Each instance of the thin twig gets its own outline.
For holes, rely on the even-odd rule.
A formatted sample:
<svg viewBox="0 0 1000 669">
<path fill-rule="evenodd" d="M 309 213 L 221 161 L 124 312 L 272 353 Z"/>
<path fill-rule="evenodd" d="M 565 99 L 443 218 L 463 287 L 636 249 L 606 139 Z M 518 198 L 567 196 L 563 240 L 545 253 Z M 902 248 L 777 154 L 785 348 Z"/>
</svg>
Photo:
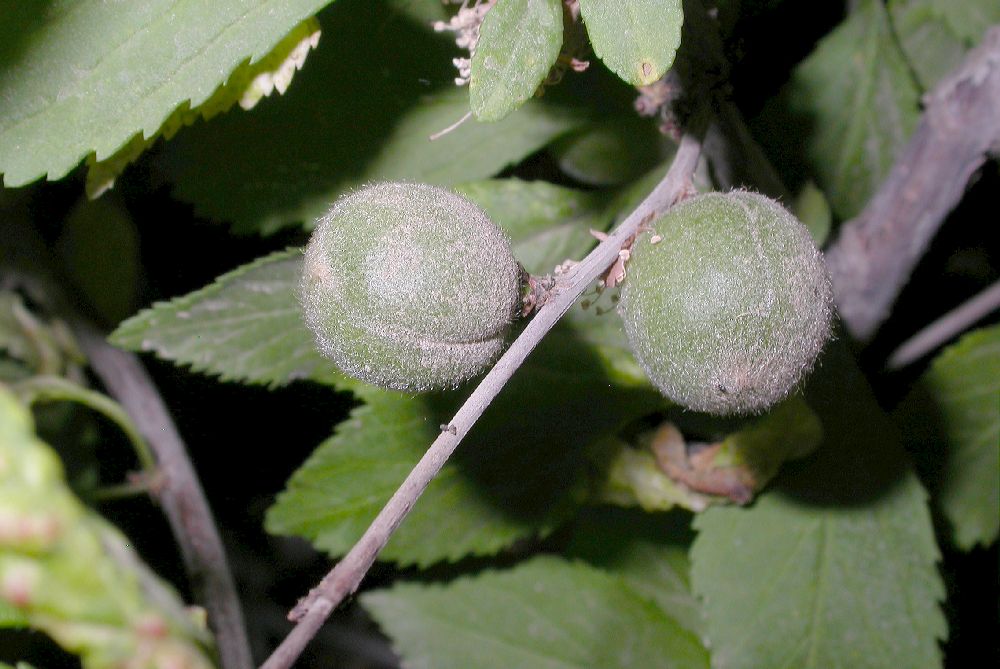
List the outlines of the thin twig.
<svg viewBox="0 0 1000 669">
<path fill-rule="evenodd" d="M 68 323 L 94 371 L 136 425 L 155 455 L 158 473 L 157 499 L 164 511 L 180 549 L 196 598 L 205 605 L 223 669 L 250 669 L 253 665 L 238 595 L 227 562 L 223 545 L 209 506 L 183 442 L 156 387 L 136 355 L 113 347 L 105 341 L 105 335 L 72 301 L 58 275 L 56 265 L 35 231 L 16 217 L 0 217 L 4 239 L 12 242 L 0 250 L 1 270 L 17 283 L 34 292 L 36 299 L 48 305 Z"/>
<path fill-rule="evenodd" d="M 893 303 L 928 244 L 948 214 L 962 198 L 969 179 L 983 163 L 987 155 L 1000 149 L 1000 44 L 1000 25 L 988 30 L 982 43 L 925 98 L 926 109 L 916 130 L 886 179 L 860 215 L 843 226 L 840 235 L 827 254 L 840 314 L 851 334 L 862 341 L 870 339 L 889 313 Z"/>
<path fill-rule="evenodd" d="M 688 190 L 701 153 L 701 127 L 684 135 L 669 172 L 639 206 L 599 245 L 557 283 L 552 295 L 457 412 L 355 545 L 315 589 L 295 607 L 289 617 L 298 624 L 264 664 L 261 669 L 284 669 L 292 665 L 329 615 L 344 598 L 354 592 L 390 537 L 481 415 L 544 336 L 569 309 L 579 296 L 616 260 L 627 239 L 636 233 L 640 226 L 652 220 L 678 201 Z"/>
<path fill-rule="evenodd" d="M 73 318 L 70 324 L 93 369 L 111 395 L 117 399 L 138 426 L 155 453 L 162 483 L 157 489 L 157 499 L 162 507 L 179 545 L 194 591 L 204 603 L 216 638 L 221 664 L 226 669 L 248 669 L 253 666 L 240 603 L 234 581 L 228 566 L 224 547 L 210 508 L 184 444 L 154 383 L 137 357 L 108 344 L 103 333 L 85 319 Z"/>
<path fill-rule="evenodd" d="M 901 345 L 888 359 L 887 368 L 893 370 L 902 368 L 921 358 L 950 340 L 981 319 L 1000 308 L 1000 280 L 927 326 Z"/>
</svg>

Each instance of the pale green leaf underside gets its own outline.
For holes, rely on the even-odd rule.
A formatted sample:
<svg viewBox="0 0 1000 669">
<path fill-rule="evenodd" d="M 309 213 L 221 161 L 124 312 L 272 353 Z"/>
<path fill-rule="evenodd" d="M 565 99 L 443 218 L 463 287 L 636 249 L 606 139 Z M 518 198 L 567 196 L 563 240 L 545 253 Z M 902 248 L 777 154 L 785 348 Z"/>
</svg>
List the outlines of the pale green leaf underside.
<svg viewBox="0 0 1000 669">
<path fill-rule="evenodd" d="M 402 584 L 363 595 L 360 601 L 390 637 L 406 666 L 415 669 L 518 668 L 543 669 L 654 667 L 677 669 L 708 667 L 708 657 L 695 636 L 678 625 L 622 581 L 595 568 L 550 557 L 538 557 L 507 571 L 488 571 L 443 585 Z"/>
<path fill-rule="evenodd" d="M 868 2 L 825 38 L 811 55 L 797 67 L 784 93 L 795 123 L 810 130 L 805 147 L 806 155 L 820 185 L 828 195 L 833 211 L 845 220 L 858 213 L 887 174 L 897 154 L 915 128 L 919 113 L 919 93 L 893 33 L 882 2 Z"/>
<path fill-rule="evenodd" d="M 681 40 L 681 29 L 683 22 L 682 0 L 580 0 L 581 13 L 591 42 L 597 55 L 607 67 L 625 81 L 634 86 L 649 85 L 662 77 L 672 64 Z"/>
<path fill-rule="evenodd" d="M 939 421 L 944 445 L 944 460 L 942 478 L 938 492 L 939 502 L 952 526 L 956 544 L 967 550 L 977 544 L 988 545 L 997 539 L 1000 521 L 1000 386 L 1000 325 L 969 333 L 937 358 L 921 380 L 920 387 L 933 400 L 935 419 Z"/>
<path fill-rule="evenodd" d="M 78 500 L 67 485 L 61 462 L 53 449 L 36 437 L 30 411 L 4 386 L 0 386 L 0 519 L 6 529 L 0 547 L 0 626 L 27 626 L 45 633 L 66 650 L 80 655 L 84 667 L 108 667 L 142 654 L 150 658 L 170 658 L 190 669 L 208 669 L 211 665 L 203 646 L 210 642 L 206 631 L 196 626 L 173 591 L 147 568 L 134 552 L 127 538 Z M 145 634 L 134 624 L 141 620 L 156 621 L 164 630 L 154 635 Z"/>
<path fill-rule="evenodd" d="M 97 0 L 63 0 L 41 3 L 0 1 L 0 61 L 7 66 L 0 71 L 0 168 L 7 186 L 20 186 L 46 175 L 51 179 L 61 178 L 91 152 L 101 161 L 115 153 L 137 133 L 152 137 L 174 110 L 188 101 L 193 108 L 203 103 L 242 61 L 258 59 L 268 53 L 292 28 L 327 4 L 331 0 L 224 0 L 208 3 L 191 0 L 155 0 L 132 3 L 108 3 Z"/>
<path fill-rule="evenodd" d="M 486 15 L 482 24 L 477 48 L 471 64 L 469 91 L 472 110 L 479 121 L 498 121 L 520 106 L 534 94 L 556 61 L 562 44 L 562 5 L 560 0 L 499 0 Z"/>
<path fill-rule="evenodd" d="M 319 17 L 325 37 L 287 94 L 257 107 L 252 114 L 228 114 L 184 130 L 166 146 L 159 166 L 175 186 L 175 195 L 194 204 L 201 215 L 234 223 L 236 231 L 269 233 L 289 224 L 303 223 L 310 227 L 343 192 L 375 180 L 405 180 L 445 185 L 492 176 L 564 134 L 582 126 L 594 113 L 561 91 L 527 103 L 517 114 L 497 123 L 466 123 L 432 142 L 429 137 L 452 125 L 469 111 L 468 92 L 453 83 L 454 44 L 394 10 L 395 3 L 373 1 L 335 4 Z"/>
<path fill-rule="evenodd" d="M 269 255 L 220 277 L 212 285 L 169 302 L 159 303 L 122 323 L 110 338 L 113 344 L 136 351 L 153 351 L 159 357 L 190 366 L 195 370 L 218 375 L 225 380 L 239 380 L 276 386 L 298 379 L 307 379 L 346 388 L 356 383 L 343 375 L 316 351 L 312 336 L 302 323 L 297 293 L 301 273 L 302 255 L 298 249 Z"/>
</svg>

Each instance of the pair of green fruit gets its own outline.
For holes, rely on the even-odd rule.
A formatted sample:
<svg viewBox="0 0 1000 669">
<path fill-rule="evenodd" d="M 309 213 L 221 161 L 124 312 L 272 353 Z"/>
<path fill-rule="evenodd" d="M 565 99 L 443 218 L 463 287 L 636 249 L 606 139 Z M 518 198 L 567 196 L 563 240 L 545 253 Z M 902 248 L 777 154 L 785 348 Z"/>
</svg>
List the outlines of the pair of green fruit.
<svg viewBox="0 0 1000 669">
<path fill-rule="evenodd" d="M 651 381 L 670 399 L 690 409 L 720 414 L 759 412 L 787 396 L 808 372 L 831 333 L 832 293 L 825 266 L 805 227 L 779 204 L 752 192 L 698 195 L 673 208 L 635 240 L 618 306 L 632 349 Z M 413 392 L 454 386 L 482 372 L 504 350 L 509 330 L 520 310 L 525 274 L 513 255 L 508 239 L 480 208 L 449 190 L 409 182 L 371 185 L 341 199 L 319 223 L 306 250 L 301 296 L 306 322 L 315 335 L 318 348 L 347 374 L 380 386 Z"/>
</svg>

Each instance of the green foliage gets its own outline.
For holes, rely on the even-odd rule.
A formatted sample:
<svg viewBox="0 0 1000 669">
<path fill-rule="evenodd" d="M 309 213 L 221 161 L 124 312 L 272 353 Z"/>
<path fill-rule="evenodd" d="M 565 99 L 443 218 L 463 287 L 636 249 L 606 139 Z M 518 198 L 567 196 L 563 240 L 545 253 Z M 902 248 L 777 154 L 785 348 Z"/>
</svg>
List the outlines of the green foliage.
<svg viewBox="0 0 1000 669">
<path fill-rule="evenodd" d="M 261 106 L 253 115 L 231 114 L 184 131 L 166 147 L 161 165 L 179 197 L 194 203 L 199 214 L 234 223 L 237 231 L 267 233 L 293 223 L 310 225 L 345 191 L 371 181 L 404 180 L 446 185 L 492 176 L 567 132 L 582 126 L 593 114 L 584 99 L 567 90 L 555 91 L 498 123 L 466 123 L 432 142 L 429 137 L 452 125 L 468 112 L 468 92 L 453 85 L 453 45 L 397 10 L 394 1 L 337 2 L 320 17 L 325 33 L 338 36 L 324 43 L 295 82 L 295 93 Z"/>
<path fill-rule="evenodd" d="M 486 572 L 444 585 L 399 584 L 386 591 L 370 592 L 361 598 L 362 604 L 391 636 L 407 667 L 522 667 L 526 669 L 568 667 L 635 667 L 708 668 L 708 657 L 697 638 L 624 581 L 587 566 L 550 557 L 537 557 L 508 571 Z"/>
<path fill-rule="evenodd" d="M 675 54 L 680 44 L 683 13 L 682 0 L 580 0 L 580 7 L 590 40 L 597 55 L 609 69 L 631 85 L 642 86 L 651 84 L 663 76 L 673 63 Z"/>
<path fill-rule="evenodd" d="M 434 481 L 406 523 L 391 540 L 384 557 L 404 563 L 428 564 L 441 559 L 455 560 L 468 554 L 491 554 L 522 537 L 548 533 L 579 505 L 587 465 L 585 447 L 662 404 L 662 399 L 643 379 L 612 316 L 577 307 L 543 342 L 471 432 L 456 457 Z M 452 414 L 460 395 L 411 398 L 366 387 L 356 389 L 368 405 L 355 411 L 352 422 L 323 444 L 293 477 L 268 516 L 269 531 L 303 535 L 331 554 L 342 554 L 360 534 Z M 521 248 L 548 249 L 547 257 L 537 256 L 538 265 L 552 267 L 569 253 L 583 252 L 595 243 L 586 231 L 600 211 L 594 198 L 565 189 L 516 181 L 492 181 L 465 186 L 465 193 L 482 204 L 511 236 L 517 256 Z M 559 221 L 538 216 L 554 209 L 575 209 L 583 217 Z M 514 212 L 509 204 L 520 200 L 519 193 L 535 205 Z"/>
<path fill-rule="evenodd" d="M 865 0 L 862 6 L 820 42 L 815 51 L 796 68 L 781 95 L 766 106 L 758 125 L 775 154 L 783 160 L 789 173 L 812 174 L 829 199 L 833 212 L 844 220 L 858 213 L 887 174 L 897 153 L 910 136 L 919 115 L 919 91 L 892 29 L 885 7 L 877 0 Z"/>
<path fill-rule="evenodd" d="M 115 154 L 134 137 L 153 138 L 173 112 L 184 105 L 194 109 L 209 100 L 216 89 L 245 61 L 258 61 L 297 25 L 331 1 L 314 0 L 234 2 L 177 4 L 166 0 L 112 6 L 96 0 L 61 0 L 51 3 L 28 3 L 4 0 L 0 12 L 5 18 L 0 29 L 0 63 L 18 63 L 17 67 L 0 70 L 0 169 L 6 186 L 20 186 L 43 176 L 60 179 L 90 153 L 100 162 Z M 220 105 L 225 108 L 241 97 L 242 89 Z"/>
<path fill-rule="evenodd" d="M 1000 326 L 992 326 L 968 334 L 936 358 L 901 411 L 908 441 L 923 446 L 934 460 L 931 475 L 937 486 L 937 499 L 951 526 L 954 543 L 968 551 L 978 544 L 986 546 L 997 540 L 1000 512 L 1000 419 Z"/>
<path fill-rule="evenodd" d="M 721 669 L 770 666 L 823 667 L 938 667 L 941 660 L 937 642 L 945 636 L 945 622 L 937 606 L 944 593 L 935 563 L 939 557 L 926 504 L 926 495 L 903 456 L 898 439 L 845 352 L 835 346 L 810 385 L 809 400 L 820 413 L 826 437 L 818 455 L 791 472 L 749 508 L 713 507 L 694 520 L 699 533 L 691 552 L 693 586 L 703 603 L 714 667 Z"/>
<path fill-rule="evenodd" d="M 84 507 L 67 488 L 58 455 L 35 437 L 29 412 L 0 384 L 0 588 L 0 624 L 37 627 L 65 648 L 80 655 L 84 666 L 96 668 L 119 666 L 121 662 L 145 653 L 151 666 L 178 664 L 195 669 L 212 667 L 206 650 L 210 638 L 189 616 L 175 594 L 143 565 L 124 536 L 104 520 Z"/>
<path fill-rule="evenodd" d="M 296 293 L 301 274 L 302 252 L 296 249 L 272 254 L 222 276 L 215 283 L 189 295 L 155 305 L 122 323 L 109 339 L 117 345 L 137 351 L 153 351 L 159 356 L 204 372 L 218 375 L 224 380 L 241 380 L 273 386 L 285 384 L 296 379 L 309 379 L 345 388 L 355 384 L 316 351 L 312 335 L 302 323 Z"/>
<path fill-rule="evenodd" d="M 136 306 L 136 292 L 140 271 L 139 260 L 138 235 L 134 222 L 121 202 L 109 195 L 95 201 L 81 200 L 67 218 L 57 242 L 57 249 L 71 277 L 100 315 L 110 323 L 117 323 L 133 313 Z M 106 268 L 112 265 L 116 268 L 114 273 L 107 272 Z"/>
<path fill-rule="evenodd" d="M 559 54 L 563 36 L 562 5 L 561 0 L 504 0 L 497 3 L 487 14 L 481 27 L 478 45 L 471 63 L 471 75 L 469 83 L 470 103 L 474 114 L 479 121 L 498 121 L 520 106 L 533 95 L 545 79 Z"/>
</svg>

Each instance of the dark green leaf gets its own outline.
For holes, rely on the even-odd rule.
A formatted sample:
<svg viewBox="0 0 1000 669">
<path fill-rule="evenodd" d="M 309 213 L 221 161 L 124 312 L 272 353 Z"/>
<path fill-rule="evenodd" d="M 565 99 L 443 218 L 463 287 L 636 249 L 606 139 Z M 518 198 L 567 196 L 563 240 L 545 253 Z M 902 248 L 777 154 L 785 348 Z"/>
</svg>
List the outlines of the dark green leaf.
<svg viewBox="0 0 1000 669">
<path fill-rule="evenodd" d="M 487 572 L 443 585 L 403 584 L 362 595 L 361 602 L 391 638 L 408 667 L 418 668 L 517 667 L 524 669 L 659 667 L 674 669 L 708 667 L 708 657 L 695 636 L 681 627 L 620 580 L 588 566 L 542 556 L 506 572 Z"/>
<path fill-rule="evenodd" d="M 675 148 L 658 130 L 651 121 L 632 114 L 592 125 L 552 143 L 550 150 L 563 172 L 582 183 L 595 186 L 617 186 L 632 182 L 670 157 Z"/>
<path fill-rule="evenodd" d="M 229 380 L 240 380 L 271 385 L 280 385 L 302 378 L 347 388 L 358 382 L 348 379 L 316 351 L 312 336 L 302 322 L 296 293 L 301 271 L 301 251 L 291 250 L 270 255 L 230 272 L 203 289 L 165 303 L 159 303 L 122 323 L 110 338 L 114 344 L 136 351 L 152 351 L 162 358 Z"/>
<path fill-rule="evenodd" d="M 996 541 L 1000 522 L 1000 417 L 1000 325 L 971 332 L 939 355 L 921 379 L 914 394 L 909 397 L 902 412 L 905 433 L 911 442 L 924 447 L 926 457 L 932 461 L 930 467 L 935 496 L 951 525 L 955 544 L 966 550 Z"/>
<path fill-rule="evenodd" d="M 636 86 L 649 85 L 664 75 L 673 63 L 676 51 L 680 44 L 683 13 L 682 0 L 580 0 L 581 13 L 596 54 L 608 68 L 629 84 Z"/>
<path fill-rule="evenodd" d="M 96 201 L 80 201 L 66 220 L 56 246 L 69 275 L 94 307 L 108 322 L 117 323 L 135 311 L 139 272 L 139 248 L 136 228 L 126 208 L 118 199 L 108 195 Z"/>
<path fill-rule="evenodd" d="M 581 498 L 587 470 L 586 446 L 663 404 L 657 391 L 625 373 L 615 359 L 628 353 L 623 340 L 616 349 L 607 342 L 600 348 L 583 340 L 588 321 L 606 321 L 615 317 L 594 315 L 576 308 L 581 314 L 551 331 L 465 439 L 460 449 L 430 486 L 388 545 L 382 557 L 404 563 L 426 565 L 439 560 L 494 553 L 519 538 L 545 534 L 567 518 Z M 268 515 L 267 526 L 272 533 L 302 535 L 330 554 L 341 555 L 351 546 L 447 422 L 464 393 L 410 397 L 364 387 L 359 392 L 368 405 L 356 410 L 351 421 L 341 426 L 334 437 L 322 444 L 291 480 Z"/>
<path fill-rule="evenodd" d="M 499 121 L 532 97 L 555 63 L 562 44 L 563 30 L 563 14 L 561 0 L 500 0 L 489 11 L 483 21 L 475 54 L 472 59 L 469 91 L 472 110 L 479 121 Z"/>
<path fill-rule="evenodd" d="M 816 50 L 796 68 L 781 95 L 766 106 L 759 123 L 761 134 L 791 179 L 796 182 L 811 173 L 829 198 L 833 211 L 842 219 L 850 218 L 860 211 L 891 168 L 897 153 L 905 143 L 916 125 L 919 114 L 919 92 L 891 28 L 885 8 L 881 2 L 869 0 L 820 43 Z"/>
<path fill-rule="evenodd" d="M 208 3 L 179 3 L 169 0 L 114 4 L 92 0 L 41 2 L 0 1 L 0 63 L 6 64 L 0 71 L 0 170 L 7 186 L 23 185 L 45 175 L 58 180 L 92 152 L 98 161 L 110 157 L 137 135 L 152 138 L 175 110 L 186 104 L 197 108 L 246 60 L 258 61 L 296 26 L 332 0 L 255 0 L 251 3 L 231 0 Z"/>
<path fill-rule="evenodd" d="M 827 358 L 808 388 L 810 404 L 820 412 L 827 439 L 818 453 L 782 478 L 777 488 L 765 493 L 750 508 L 712 507 L 694 521 L 699 533 L 691 552 L 693 589 L 703 602 L 714 668 L 723 669 L 768 667 L 839 668 L 939 667 L 941 662 L 938 641 L 945 636 L 946 626 L 938 605 L 945 592 L 934 563 L 939 558 L 924 492 L 905 459 L 891 424 L 880 410 L 850 358 L 837 345 Z"/>
<path fill-rule="evenodd" d="M 685 628 L 701 636 L 704 627 L 700 606 L 690 589 L 688 547 L 691 537 L 687 518 L 679 514 L 651 514 L 609 507 L 584 508 L 573 530 L 573 539 L 567 550 L 567 557 L 582 559 L 624 579 L 634 590 L 654 600 L 666 614 L 673 618 Z"/>
<path fill-rule="evenodd" d="M 454 85 L 454 44 L 395 10 L 385 0 L 337 3 L 320 17 L 325 34 L 335 36 L 324 40 L 287 95 L 261 103 L 253 114 L 230 114 L 184 130 L 166 146 L 161 166 L 181 198 L 194 203 L 198 212 L 209 217 L 234 222 L 239 232 L 267 232 L 292 223 L 312 224 L 338 196 L 353 187 L 376 180 L 407 180 L 444 185 L 491 176 L 585 122 L 593 114 L 574 92 L 562 89 L 524 106 L 518 113 L 499 123 L 485 124 L 468 122 L 433 142 L 428 137 L 453 124 L 468 112 L 468 92 Z"/>
</svg>

